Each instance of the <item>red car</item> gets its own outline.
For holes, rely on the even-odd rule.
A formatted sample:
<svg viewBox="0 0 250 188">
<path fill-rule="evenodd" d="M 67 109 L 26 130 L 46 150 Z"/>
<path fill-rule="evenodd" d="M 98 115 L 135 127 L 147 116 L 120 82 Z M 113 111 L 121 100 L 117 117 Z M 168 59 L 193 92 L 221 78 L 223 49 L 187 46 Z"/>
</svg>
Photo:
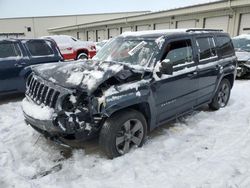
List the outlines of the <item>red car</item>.
<svg viewBox="0 0 250 188">
<path fill-rule="evenodd" d="M 74 60 L 83 59 L 91 59 L 96 53 L 96 47 L 94 42 L 86 41 L 82 41 L 70 36 L 66 35 L 55 35 L 51 36 L 46 36 L 41 38 L 45 38 L 50 39 L 54 41 L 56 41 L 55 42 L 59 48 L 61 53 L 63 56 L 65 60 L 69 60 L 74 59 Z"/>
</svg>

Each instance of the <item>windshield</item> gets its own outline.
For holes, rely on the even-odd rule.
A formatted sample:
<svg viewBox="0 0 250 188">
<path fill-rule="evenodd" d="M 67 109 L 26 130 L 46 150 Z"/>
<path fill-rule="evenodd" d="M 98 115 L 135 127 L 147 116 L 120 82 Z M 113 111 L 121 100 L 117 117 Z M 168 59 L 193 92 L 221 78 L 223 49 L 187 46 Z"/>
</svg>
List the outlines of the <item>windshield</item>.
<svg viewBox="0 0 250 188">
<path fill-rule="evenodd" d="M 148 67 L 152 67 L 154 63 L 155 59 L 156 56 L 159 51 L 159 48 L 155 40 L 146 40 L 134 38 L 130 38 L 118 37 L 110 41 L 101 49 L 100 50 L 94 58 L 94 59 L 102 61 L 113 61 L 118 62 L 127 63 L 131 65 L 139 65 Z"/>
<path fill-rule="evenodd" d="M 236 38 L 232 40 L 234 45 L 234 48 L 237 49 L 245 51 L 250 52 L 250 39 L 246 38 Z"/>
</svg>

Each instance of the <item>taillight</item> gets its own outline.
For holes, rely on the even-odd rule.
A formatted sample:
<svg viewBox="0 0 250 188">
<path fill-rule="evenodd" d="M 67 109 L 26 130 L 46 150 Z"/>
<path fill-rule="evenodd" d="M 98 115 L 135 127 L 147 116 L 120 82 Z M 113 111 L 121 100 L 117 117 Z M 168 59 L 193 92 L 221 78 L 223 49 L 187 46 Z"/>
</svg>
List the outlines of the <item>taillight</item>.
<svg viewBox="0 0 250 188">
<path fill-rule="evenodd" d="M 96 50 L 96 46 L 93 45 L 89 48 L 91 48 L 91 50 Z"/>
</svg>

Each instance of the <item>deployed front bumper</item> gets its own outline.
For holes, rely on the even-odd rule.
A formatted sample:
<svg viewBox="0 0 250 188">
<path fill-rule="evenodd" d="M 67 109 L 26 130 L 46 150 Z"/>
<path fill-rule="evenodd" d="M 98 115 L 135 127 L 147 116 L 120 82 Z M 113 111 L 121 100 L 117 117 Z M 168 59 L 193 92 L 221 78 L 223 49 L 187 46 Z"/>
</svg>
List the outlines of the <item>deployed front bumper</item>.
<svg viewBox="0 0 250 188">
<path fill-rule="evenodd" d="M 33 108 L 35 107 L 31 105 L 35 105 L 34 103 L 29 101 L 26 99 L 24 99 L 23 104 L 23 111 L 25 119 L 26 124 L 30 125 L 32 127 L 37 131 L 45 136 L 45 137 L 62 145 L 71 145 L 70 141 L 83 141 L 88 140 L 98 135 L 98 131 L 91 131 L 84 129 L 79 130 L 75 130 L 66 126 L 60 126 L 56 121 L 57 116 L 55 112 L 51 117 L 52 118 L 42 119 L 38 119 L 31 116 L 34 116 L 32 110 L 34 110 L 38 111 L 40 109 Z M 27 104 L 24 103 L 30 103 L 30 110 L 31 111 L 27 110 Z M 38 104 L 36 108 L 39 108 Z M 42 110 L 39 111 L 42 112 Z"/>
<path fill-rule="evenodd" d="M 81 142 L 84 141 L 91 139 L 97 136 L 98 135 L 97 132 L 90 132 L 85 130 L 78 132 L 73 132 L 75 133 L 65 131 L 63 130 L 59 127 L 54 124 L 52 120 L 38 120 L 31 117 L 24 113 L 25 119 L 26 124 L 29 125 L 37 131 L 42 134 L 47 138 L 51 140 L 56 142 L 57 144 L 64 145 L 72 146 L 71 142 L 74 141 L 74 142 L 81 141 Z"/>
</svg>

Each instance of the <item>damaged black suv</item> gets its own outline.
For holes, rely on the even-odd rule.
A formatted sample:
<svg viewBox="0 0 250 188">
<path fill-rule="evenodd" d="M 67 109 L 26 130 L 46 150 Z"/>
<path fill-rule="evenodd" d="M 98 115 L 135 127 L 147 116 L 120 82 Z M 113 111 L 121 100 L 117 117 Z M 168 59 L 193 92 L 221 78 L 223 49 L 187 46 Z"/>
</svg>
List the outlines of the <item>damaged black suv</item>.
<svg viewBox="0 0 250 188">
<path fill-rule="evenodd" d="M 69 145 L 71 141 L 90 139 L 95 136 L 99 136 L 100 146 L 110 159 L 125 154 L 134 146 L 140 147 L 144 143 L 147 132 L 169 121 L 205 104 L 209 104 L 211 109 L 216 110 L 227 105 L 236 74 L 236 58 L 232 43 L 229 35 L 218 30 L 192 29 L 183 30 L 171 30 L 136 32 L 125 33 L 110 41 L 100 50 L 93 60 L 70 62 L 33 67 L 33 72 L 27 80 L 27 86 L 26 97 L 22 104 L 26 122 L 35 129 L 49 138 L 60 143 Z"/>
</svg>

